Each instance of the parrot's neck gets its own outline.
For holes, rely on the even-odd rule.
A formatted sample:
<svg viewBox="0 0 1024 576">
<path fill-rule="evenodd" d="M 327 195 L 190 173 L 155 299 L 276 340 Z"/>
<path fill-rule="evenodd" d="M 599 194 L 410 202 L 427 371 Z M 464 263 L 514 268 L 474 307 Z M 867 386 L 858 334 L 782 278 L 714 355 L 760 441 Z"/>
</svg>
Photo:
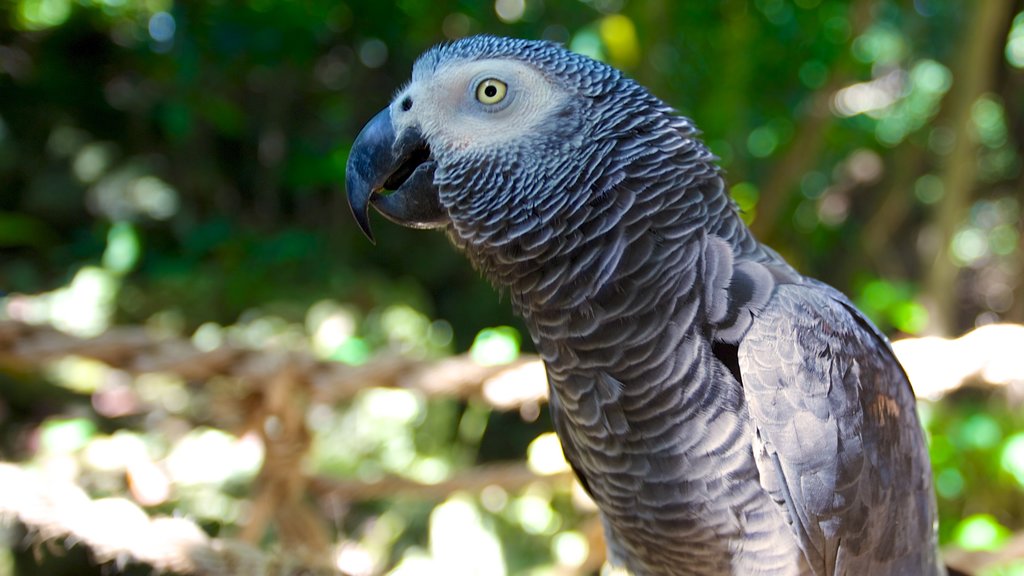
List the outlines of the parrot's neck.
<svg viewBox="0 0 1024 576">
<path fill-rule="evenodd" d="M 728 247 L 728 259 L 772 260 L 771 255 L 753 237 L 736 210 L 711 152 L 696 138 L 691 124 L 680 117 L 652 115 L 636 128 L 642 136 L 609 138 L 603 142 L 612 149 L 599 160 L 585 159 L 590 169 L 578 168 L 572 191 L 556 186 L 528 192 L 482 193 L 471 196 L 467 206 L 452 202 L 453 225 L 449 229 L 450 238 L 491 282 L 509 295 L 516 312 L 524 318 L 538 347 L 555 346 L 575 354 L 595 350 L 594 332 L 636 325 L 637 319 L 650 317 L 644 329 L 658 329 L 671 320 L 662 311 L 680 298 L 703 300 L 703 260 L 709 238 Z M 490 202 L 485 212 L 496 215 L 481 221 L 477 203 Z M 507 201 L 515 197 L 532 199 L 530 203 Z"/>
<path fill-rule="evenodd" d="M 593 234 L 572 235 L 555 242 L 572 248 L 535 262 L 521 262 L 513 268 L 523 275 L 506 284 L 516 307 L 523 316 L 547 369 L 553 418 L 571 461 L 611 526 L 618 527 L 622 543 L 639 551 L 644 545 L 640 530 L 632 529 L 632 518 L 648 518 L 645 530 L 679 531 L 679 525 L 664 518 L 699 518 L 673 537 L 688 542 L 720 541 L 734 529 L 735 511 L 729 508 L 735 486 L 757 486 L 747 433 L 731 433 L 746 427 L 741 389 L 714 355 L 711 296 L 716 275 L 712 268 L 727 266 L 730 261 L 762 258 L 760 249 L 728 200 L 721 179 L 716 175 L 670 199 L 638 197 L 616 224 Z M 756 518 L 773 518 L 770 498 L 751 499 L 747 510 Z M 704 490 L 683 490 L 679 487 L 704 485 L 712 468 L 728 479 Z M 785 529 L 783 522 L 766 520 L 754 529 L 775 532 Z M 637 498 L 643 493 L 676 494 L 671 501 Z M 734 258 L 721 258 L 722 251 L 730 252 Z"/>
<path fill-rule="evenodd" d="M 547 370 L 553 418 L 567 454 L 611 526 L 623 526 L 622 534 L 633 535 L 630 518 L 700 518 L 676 537 L 689 542 L 711 541 L 734 529 L 735 511 L 728 506 L 734 486 L 758 486 L 747 434 L 726 432 L 746 427 L 742 390 L 714 354 L 716 298 L 726 299 L 730 264 L 752 266 L 774 260 L 773 253 L 762 248 L 742 222 L 717 171 L 703 165 L 679 170 L 678 182 L 620 179 L 609 193 L 593 195 L 583 206 L 514 241 L 474 244 L 471 238 L 453 238 L 487 277 L 509 294 L 518 313 L 523 317 Z M 786 529 L 770 498 L 760 498 L 747 506 L 753 516 L 768 519 L 754 529 L 775 532 Z M 712 468 L 728 479 L 704 490 L 680 491 L 678 486 L 701 485 Z M 667 503 L 636 497 L 645 490 L 656 494 L 669 489 L 679 497 Z M 672 521 L 651 520 L 644 530 L 679 530 Z M 765 292 L 752 289 L 748 301 Z M 715 450 L 707 450 L 709 436 L 714 439 Z M 719 319 L 727 306 L 717 306 Z M 750 320 L 751 313 L 733 315 Z"/>
<path fill-rule="evenodd" d="M 713 154 L 699 139 L 692 123 L 641 93 L 640 112 L 626 106 L 591 111 L 613 129 L 585 134 L 592 139 L 589 146 L 571 138 L 564 150 L 552 145 L 558 159 L 540 155 L 529 172 L 516 163 L 497 164 L 484 172 L 491 178 L 482 182 L 452 167 L 446 169 L 440 197 L 451 217 L 450 238 L 494 285 L 509 294 L 516 311 L 537 328 L 536 334 L 552 338 L 559 336 L 546 329 L 549 324 L 567 325 L 569 319 L 594 312 L 600 322 L 601 310 L 615 309 L 623 294 L 645 300 L 642 306 L 655 306 L 681 289 L 680 282 L 698 262 L 704 240 L 711 234 L 727 242 L 735 256 L 758 258 L 763 249 L 743 223 L 728 193 Z M 629 315 L 642 312 L 634 308 L 620 311 Z"/>
<path fill-rule="evenodd" d="M 626 198 L 609 195 L 593 200 L 588 206 L 592 219 L 574 222 L 571 215 L 550 230 L 538 231 L 539 241 L 528 235 L 521 241 L 483 248 L 456 239 L 477 267 L 498 287 L 509 294 L 517 313 L 541 326 L 551 323 L 566 325 L 567 319 L 587 313 L 592 308 L 615 308 L 623 293 L 644 298 L 643 306 L 657 306 L 660 298 L 671 296 L 687 286 L 680 285 L 682 279 L 693 273 L 705 238 L 709 235 L 717 236 L 730 245 L 735 256 L 764 259 L 763 249 L 740 218 L 717 173 L 713 173 L 701 182 L 689 185 L 682 193 L 664 193 L 645 199 L 642 193 L 630 193 Z M 632 314 L 643 312 L 634 307 L 621 312 Z"/>
</svg>

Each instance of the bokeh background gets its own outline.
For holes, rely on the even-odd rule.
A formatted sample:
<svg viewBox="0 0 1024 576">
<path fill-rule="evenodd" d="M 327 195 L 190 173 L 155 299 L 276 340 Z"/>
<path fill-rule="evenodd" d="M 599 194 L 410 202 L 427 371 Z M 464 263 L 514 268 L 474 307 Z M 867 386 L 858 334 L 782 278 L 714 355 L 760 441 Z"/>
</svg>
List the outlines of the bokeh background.
<svg viewBox="0 0 1024 576">
<path fill-rule="evenodd" d="M 416 232 L 378 222 L 376 247 L 363 240 L 346 207 L 342 185 L 348 150 L 359 129 L 404 82 L 417 55 L 435 43 L 481 32 L 550 39 L 621 68 L 696 123 L 725 168 L 733 196 L 756 233 L 802 271 L 843 289 L 892 338 L 960 335 L 980 326 L 1024 322 L 1022 207 L 1024 200 L 1024 2 L 1017 0 L 730 0 L 698 3 L 663 0 L 330 1 L 6 0 L 0 3 L 0 317 L 15 336 L 0 341 L 0 458 L 20 471 L 77 485 L 88 498 L 121 497 L 147 513 L 193 519 L 205 534 L 285 556 L 301 547 L 255 497 L 267 471 L 273 420 L 228 427 L 210 405 L 213 390 L 234 390 L 244 378 L 122 368 L 119 359 L 135 344 L 167 339 L 208 350 L 287 351 L 329 366 L 360 367 L 397 359 L 419 369 L 454 355 L 476 366 L 506 363 L 532 350 L 508 306 L 437 233 Z M 577 574 L 591 570 L 601 548 L 593 533 L 593 512 L 559 472 L 558 451 L 543 407 L 527 401 L 503 409 L 475 394 L 434 394 L 412 387 L 367 387 L 336 401 L 309 400 L 298 408 L 303 447 L 291 471 L 358 485 L 395 477 L 427 486 L 471 475 L 486 464 L 527 462 L 537 481 L 495 480 L 479 489 L 391 493 L 305 498 L 334 566 L 352 574 Z M 1014 546 L 1024 525 L 1024 426 L 1017 373 L 1000 385 L 939 394 L 920 405 L 931 440 L 945 547 L 998 554 Z M 36 530 L 23 514 L 0 521 L 0 574 L 80 574 L 111 557 L 83 552 L 73 536 Z M 86 340 L 101 338 L 117 325 L 136 329 L 105 362 L 59 351 L 27 363 L 17 335 L 45 326 Z M 104 574 L 141 569 L 131 554 L 119 554 Z M 1007 560 L 985 574 L 1024 574 L 1024 565 Z M 1022 356 L 1024 349 L 1011 346 L 998 353 Z"/>
</svg>

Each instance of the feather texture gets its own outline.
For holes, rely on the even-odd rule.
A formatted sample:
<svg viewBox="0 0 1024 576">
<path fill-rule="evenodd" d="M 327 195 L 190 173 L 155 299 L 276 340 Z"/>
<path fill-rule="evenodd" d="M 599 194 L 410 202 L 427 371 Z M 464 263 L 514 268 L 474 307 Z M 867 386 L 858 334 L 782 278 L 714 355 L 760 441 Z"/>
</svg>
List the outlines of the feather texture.
<svg viewBox="0 0 1024 576">
<path fill-rule="evenodd" d="M 496 146 L 472 146 L 423 131 L 437 166 L 434 184 L 447 217 L 449 237 L 496 286 L 509 293 L 514 308 L 523 316 L 548 372 L 553 420 L 567 458 L 603 514 L 611 558 L 639 576 L 684 575 L 945 574 L 936 552 L 936 512 L 925 443 L 909 384 L 883 336 L 837 291 L 798 274 L 771 250 L 758 243 L 740 219 L 711 153 L 699 140 L 693 124 L 616 70 L 552 44 L 483 36 L 431 49 L 416 64 L 407 94 L 456 93 L 464 87 L 435 86 L 434 81 L 469 63 L 515 61 L 558 97 L 544 112 L 546 120 L 531 131 L 508 130 L 515 136 Z M 401 120 L 411 126 L 431 126 L 413 110 Z"/>
</svg>

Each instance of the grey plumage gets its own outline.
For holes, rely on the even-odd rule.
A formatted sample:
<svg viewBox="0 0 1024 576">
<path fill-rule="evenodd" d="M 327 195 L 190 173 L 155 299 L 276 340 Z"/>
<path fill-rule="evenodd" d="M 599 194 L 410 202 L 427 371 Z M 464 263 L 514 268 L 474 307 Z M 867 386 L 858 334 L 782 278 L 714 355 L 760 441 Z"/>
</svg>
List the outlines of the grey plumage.
<svg viewBox="0 0 1024 576">
<path fill-rule="evenodd" d="M 507 294 L 527 325 L 547 368 L 553 418 L 567 458 L 602 511 L 612 557 L 637 575 L 716 574 L 944 574 L 936 549 L 936 513 L 926 448 L 911 389 L 885 338 L 836 290 L 798 274 L 773 251 L 757 242 L 739 218 L 711 154 L 699 140 L 693 124 L 613 68 L 547 43 L 482 36 L 431 49 L 416 62 L 412 81 L 357 139 L 347 173 L 348 193 L 357 219 L 368 235 L 367 205 L 401 224 L 442 228 L 482 273 Z M 483 79 L 498 79 L 509 91 L 494 102 L 477 93 Z"/>
</svg>

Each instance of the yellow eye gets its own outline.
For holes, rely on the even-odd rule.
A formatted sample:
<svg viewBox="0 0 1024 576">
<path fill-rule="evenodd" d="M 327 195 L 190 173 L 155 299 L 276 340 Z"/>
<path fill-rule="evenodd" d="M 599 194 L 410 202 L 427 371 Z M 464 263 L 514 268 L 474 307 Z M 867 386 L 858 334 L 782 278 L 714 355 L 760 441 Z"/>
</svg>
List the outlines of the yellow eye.
<svg viewBox="0 0 1024 576">
<path fill-rule="evenodd" d="M 507 91 L 507 85 L 503 82 L 493 78 L 482 80 L 477 86 L 476 91 L 476 97 L 479 102 L 490 105 L 496 104 L 500 102 L 505 98 Z"/>
</svg>

